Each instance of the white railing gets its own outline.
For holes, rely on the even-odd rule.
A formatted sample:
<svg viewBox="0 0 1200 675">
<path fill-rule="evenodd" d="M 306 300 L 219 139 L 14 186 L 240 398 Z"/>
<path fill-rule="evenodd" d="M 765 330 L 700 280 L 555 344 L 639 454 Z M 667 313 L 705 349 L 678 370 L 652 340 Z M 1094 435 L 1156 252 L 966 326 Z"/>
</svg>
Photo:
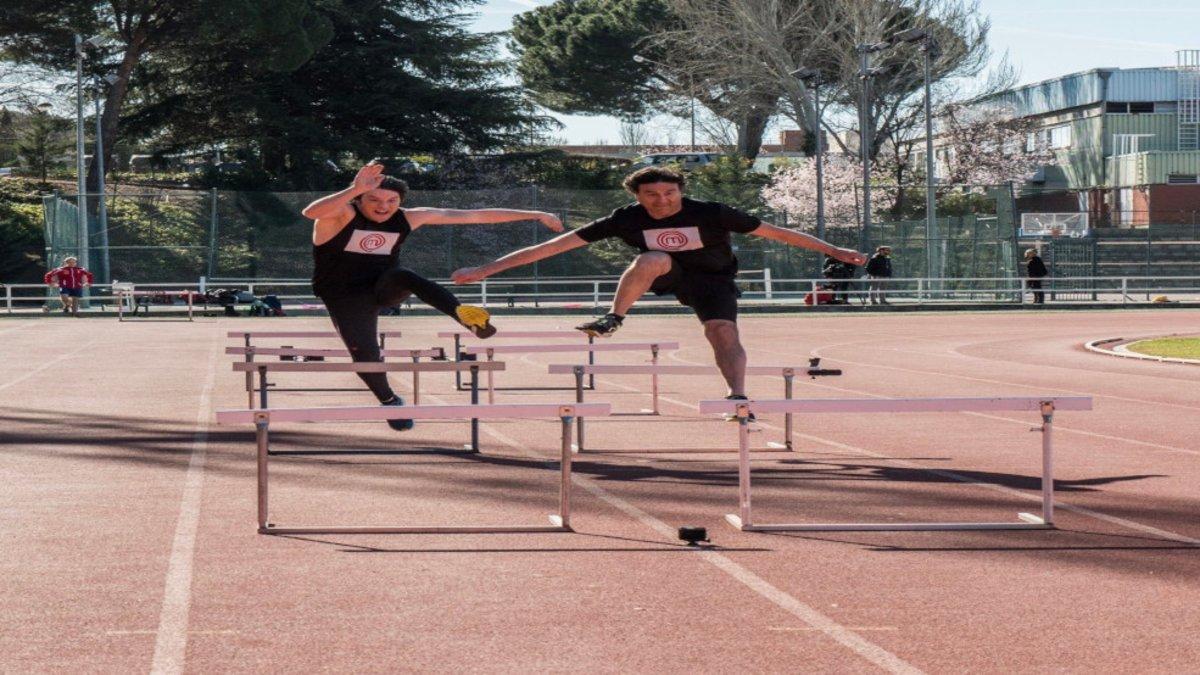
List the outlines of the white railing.
<svg viewBox="0 0 1200 675">
<path fill-rule="evenodd" d="M 572 308 L 589 304 L 594 311 L 607 306 L 620 278 L 612 277 L 495 278 L 463 286 L 450 286 L 463 301 L 484 306 L 520 306 Z M 1173 300 L 1200 301 L 1200 276 L 1099 276 L 1044 278 L 1042 291 L 1048 301 L 1126 303 L 1150 300 L 1155 296 L 1166 295 Z M 955 303 L 1016 304 L 1031 303 L 1033 290 L 1026 279 L 1001 277 L 978 277 L 970 278 L 894 278 L 886 280 L 880 291 L 889 302 L 924 305 Z M 744 304 L 802 305 L 808 295 L 829 290 L 851 301 L 868 302 L 870 279 L 858 278 L 843 281 L 811 278 L 774 278 L 768 269 L 743 272 L 738 278 Z M 244 290 L 255 296 L 275 295 L 286 307 L 300 308 L 321 303 L 311 292 L 311 281 L 295 279 L 265 279 L 246 281 L 201 279 L 198 283 L 136 283 L 137 290 L 193 290 L 199 292 L 221 287 Z M 57 303 L 57 293 L 43 284 L 6 284 L 2 289 L 5 312 L 34 310 Z M 97 284 L 86 293 L 84 306 L 116 306 L 111 284 Z M 672 297 L 657 298 L 647 295 L 640 304 L 676 304 Z M 437 280 L 449 286 L 449 280 Z"/>
</svg>

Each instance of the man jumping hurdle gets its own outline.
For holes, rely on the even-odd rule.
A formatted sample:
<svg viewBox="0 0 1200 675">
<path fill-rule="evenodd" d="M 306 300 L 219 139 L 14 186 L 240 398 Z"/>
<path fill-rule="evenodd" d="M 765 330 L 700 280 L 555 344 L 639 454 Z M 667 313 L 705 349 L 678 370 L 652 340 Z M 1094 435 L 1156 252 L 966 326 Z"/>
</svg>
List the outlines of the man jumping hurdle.
<svg viewBox="0 0 1200 675">
<path fill-rule="evenodd" d="M 738 264 L 731 247 L 731 231 L 753 235 L 820 252 L 859 266 L 866 262 L 866 256 L 854 250 L 840 248 L 800 232 L 775 226 L 721 203 L 700 201 L 684 197 L 685 179 L 681 173 L 663 167 L 647 167 L 630 174 L 622 184 L 637 201 L 581 228 L 537 245 L 517 250 L 482 266 L 457 270 L 452 277 L 456 284 L 473 283 L 503 271 L 554 256 L 608 238 L 617 237 L 640 252 L 621 277 L 610 311 L 602 318 L 576 327 L 589 335 L 610 336 L 619 329 L 629 309 L 648 290 L 660 295 L 674 294 L 678 301 L 694 310 L 713 349 L 715 361 L 728 386 L 728 399 L 745 399 L 746 355 L 736 326 L 738 291 L 734 282 Z"/>
<path fill-rule="evenodd" d="M 400 248 L 411 232 L 425 225 L 458 224 L 486 224 L 536 219 L 555 233 L 564 230 L 560 219 L 547 212 L 504 209 L 459 210 L 428 208 L 400 208 L 409 188 L 404 181 L 383 174 L 384 167 L 373 161 L 360 169 L 350 187 L 312 202 L 301 213 L 314 221 L 312 238 L 314 261 L 313 290 L 326 306 L 334 326 L 354 361 L 381 361 L 377 336 L 378 313 L 384 308 L 396 306 L 412 295 L 459 322 L 478 337 L 487 338 L 496 332 L 485 309 L 462 304 L 448 289 L 398 264 Z M 393 392 L 384 373 L 357 373 L 383 405 L 403 405 L 403 400 Z M 388 420 L 394 430 L 412 429 L 412 419 Z"/>
</svg>

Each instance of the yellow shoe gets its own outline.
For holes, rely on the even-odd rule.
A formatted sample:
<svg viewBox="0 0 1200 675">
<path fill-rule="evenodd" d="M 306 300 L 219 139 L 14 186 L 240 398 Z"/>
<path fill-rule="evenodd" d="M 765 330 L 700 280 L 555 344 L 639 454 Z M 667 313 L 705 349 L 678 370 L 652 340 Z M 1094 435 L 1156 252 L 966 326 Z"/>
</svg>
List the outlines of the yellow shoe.
<svg viewBox="0 0 1200 675">
<path fill-rule="evenodd" d="M 477 338 L 484 339 L 490 337 L 496 333 L 496 328 L 490 324 L 490 313 L 485 309 L 480 307 L 468 305 L 459 305 L 456 309 L 458 322 L 471 331 Z"/>
</svg>

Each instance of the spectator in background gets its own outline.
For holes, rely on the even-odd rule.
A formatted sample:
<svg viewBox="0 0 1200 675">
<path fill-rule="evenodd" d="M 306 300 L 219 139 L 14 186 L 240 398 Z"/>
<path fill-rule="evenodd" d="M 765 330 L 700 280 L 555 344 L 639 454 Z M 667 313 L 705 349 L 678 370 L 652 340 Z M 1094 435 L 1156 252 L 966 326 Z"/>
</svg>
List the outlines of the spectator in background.
<svg viewBox="0 0 1200 675">
<path fill-rule="evenodd" d="M 1039 255 L 1036 249 L 1031 248 L 1026 250 L 1024 255 L 1024 259 L 1026 266 L 1026 274 L 1028 281 L 1028 287 L 1033 290 L 1034 304 L 1044 304 L 1044 291 L 1042 291 L 1042 279 L 1048 275 L 1048 270 Z"/>
<path fill-rule="evenodd" d="M 867 264 L 865 270 L 870 280 L 868 284 L 868 296 L 872 305 L 877 304 L 890 304 L 886 298 L 885 280 L 892 276 L 892 268 L 890 259 L 891 251 L 890 246 L 879 246 Z"/>
<path fill-rule="evenodd" d="M 849 291 L 850 281 L 854 276 L 856 265 L 844 262 L 827 254 L 824 263 L 823 274 L 830 282 L 830 288 L 834 293 L 834 297 L 829 304 L 849 304 Z"/>
<path fill-rule="evenodd" d="M 79 300 L 82 296 L 83 288 L 91 285 L 94 279 L 93 274 L 87 270 L 78 266 L 77 258 L 73 256 L 65 257 L 62 265 L 48 272 L 44 277 L 44 282 L 51 288 L 57 285 L 63 306 L 62 311 L 78 317 Z"/>
</svg>

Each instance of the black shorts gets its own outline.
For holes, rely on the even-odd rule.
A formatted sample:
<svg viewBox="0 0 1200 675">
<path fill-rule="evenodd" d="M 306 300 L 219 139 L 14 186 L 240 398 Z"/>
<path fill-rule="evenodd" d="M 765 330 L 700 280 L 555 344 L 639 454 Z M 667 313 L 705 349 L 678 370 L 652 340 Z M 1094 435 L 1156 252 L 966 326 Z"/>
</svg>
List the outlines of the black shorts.
<svg viewBox="0 0 1200 675">
<path fill-rule="evenodd" d="M 677 262 L 672 260 L 671 270 L 655 279 L 650 289 L 657 295 L 674 294 L 680 304 L 691 307 L 702 322 L 716 319 L 733 321 L 737 320 L 737 299 L 741 294 L 731 276 L 722 274 L 711 274 L 687 271 L 681 268 Z"/>
</svg>

